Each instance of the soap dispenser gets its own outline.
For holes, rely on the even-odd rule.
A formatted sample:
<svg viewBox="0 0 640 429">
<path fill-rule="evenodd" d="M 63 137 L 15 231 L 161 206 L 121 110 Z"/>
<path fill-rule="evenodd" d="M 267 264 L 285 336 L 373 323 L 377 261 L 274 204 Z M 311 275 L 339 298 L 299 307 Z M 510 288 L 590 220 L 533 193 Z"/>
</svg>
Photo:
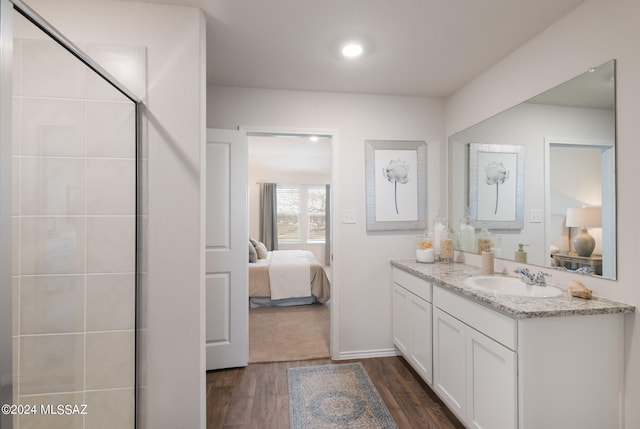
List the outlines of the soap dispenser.
<svg viewBox="0 0 640 429">
<path fill-rule="evenodd" d="M 484 250 L 482 252 L 482 275 L 494 275 L 494 254 L 491 249 L 490 243 L 487 243 Z"/>
<path fill-rule="evenodd" d="M 527 252 L 524 251 L 524 246 L 529 246 L 529 245 L 521 243 L 518 244 L 518 249 L 515 253 L 515 262 L 523 263 L 527 263 Z"/>
</svg>

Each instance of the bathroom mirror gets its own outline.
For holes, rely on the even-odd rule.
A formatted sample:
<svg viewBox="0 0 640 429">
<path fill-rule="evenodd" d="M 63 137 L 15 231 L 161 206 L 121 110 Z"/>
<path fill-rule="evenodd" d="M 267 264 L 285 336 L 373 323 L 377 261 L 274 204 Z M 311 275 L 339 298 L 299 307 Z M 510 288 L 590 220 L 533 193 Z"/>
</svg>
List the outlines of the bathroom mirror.
<svg viewBox="0 0 640 429">
<path fill-rule="evenodd" d="M 456 249 L 477 253 L 477 237 L 486 235 L 488 231 L 480 232 L 483 225 L 490 233 L 496 257 L 522 262 L 525 255 L 517 252 L 521 243 L 526 254 L 526 263 L 549 268 L 584 271 L 607 278 L 616 279 L 616 262 L 615 91 L 615 61 L 611 60 L 545 92 L 450 137 L 448 146 L 449 166 L 449 196 L 448 219 L 450 229 L 454 230 Z M 583 227 L 595 239 L 595 249 L 587 256 L 578 254 L 573 243 L 574 238 L 583 232 Z M 575 209 L 598 207 L 598 219 L 575 220 Z"/>
</svg>

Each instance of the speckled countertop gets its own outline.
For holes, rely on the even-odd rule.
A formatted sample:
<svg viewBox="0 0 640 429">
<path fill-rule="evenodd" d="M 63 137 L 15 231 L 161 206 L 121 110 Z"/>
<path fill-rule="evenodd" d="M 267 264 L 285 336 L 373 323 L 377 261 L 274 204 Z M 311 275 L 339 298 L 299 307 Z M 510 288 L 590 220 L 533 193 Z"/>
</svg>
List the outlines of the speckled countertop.
<svg viewBox="0 0 640 429">
<path fill-rule="evenodd" d="M 582 315 L 635 313 L 635 306 L 596 297 L 587 300 L 570 296 L 565 289 L 560 297 L 548 298 L 534 298 L 520 297 L 482 291 L 465 285 L 464 280 L 468 277 L 481 275 L 481 269 L 473 266 L 455 263 L 451 264 L 429 264 L 419 263 L 414 260 L 392 260 L 391 264 L 395 267 L 489 307 L 517 319 Z"/>
</svg>

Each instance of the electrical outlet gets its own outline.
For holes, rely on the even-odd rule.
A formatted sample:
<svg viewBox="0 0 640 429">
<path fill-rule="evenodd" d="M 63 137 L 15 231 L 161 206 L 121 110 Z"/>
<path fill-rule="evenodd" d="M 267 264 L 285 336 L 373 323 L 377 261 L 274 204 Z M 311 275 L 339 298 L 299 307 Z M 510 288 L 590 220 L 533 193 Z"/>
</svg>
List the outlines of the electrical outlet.
<svg viewBox="0 0 640 429">
<path fill-rule="evenodd" d="M 543 221 L 542 216 L 543 218 L 542 210 L 538 209 L 531 209 L 530 212 L 530 223 L 542 223 Z"/>
</svg>

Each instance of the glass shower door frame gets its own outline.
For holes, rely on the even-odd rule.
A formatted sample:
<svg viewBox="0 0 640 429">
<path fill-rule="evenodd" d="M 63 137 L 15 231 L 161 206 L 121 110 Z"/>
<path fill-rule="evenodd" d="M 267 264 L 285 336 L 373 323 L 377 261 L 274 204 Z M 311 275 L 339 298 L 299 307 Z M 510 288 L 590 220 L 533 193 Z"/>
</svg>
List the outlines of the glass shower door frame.
<svg viewBox="0 0 640 429">
<path fill-rule="evenodd" d="M 140 217 L 142 213 L 141 199 L 143 178 L 139 162 L 142 156 L 142 119 L 144 112 L 144 105 L 141 100 L 21 0 L 0 0 L 0 405 L 13 404 L 13 362 L 14 356 L 12 332 L 13 309 L 12 288 L 12 162 L 12 110 L 13 82 L 12 78 L 13 36 L 13 12 L 18 12 L 132 102 L 135 107 L 135 173 L 136 177 L 135 202 L 135 376 L 134 389 L 135 395 L 134 414 L 137 428 L 139 360 L 138 346 L 139 294 L 142 238 L 140 224 Z M 13 425 L 13 416 L 5 413 L 0 411 L 0 429 L 11 429 Z"/>
</svg>

